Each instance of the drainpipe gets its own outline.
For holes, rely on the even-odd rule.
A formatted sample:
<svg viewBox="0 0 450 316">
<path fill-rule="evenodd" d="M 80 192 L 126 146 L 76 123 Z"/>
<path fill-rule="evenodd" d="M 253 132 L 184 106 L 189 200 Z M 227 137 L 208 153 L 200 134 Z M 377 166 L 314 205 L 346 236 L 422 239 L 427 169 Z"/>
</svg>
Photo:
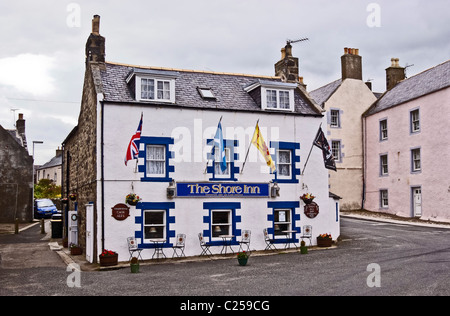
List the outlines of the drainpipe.
<svg viewBox="0 0 450 316">
<path fill-rule="evenodd" d="M 102 234 L 101 240 L 102 246 L 102 252 L 105 248 L 105 222 L 104 224 L 105 216 L 105 206 L 104 191 L 105 193 L 104 186 L 104 102 L 100 100 L 101 108 L 101 214 L 102 228 L 101 226 Z"/>
<path fill-rule="evenodd" d="M 364 209 L 366 190 L 366 167 L 367 163 L 366 158 L 366 146 L 367 138 L 365 130 L 366 132 L 366 117 L 362 116 L 362 138 L 363 164 L 363 171 L 362 182 L 363 180 L 362 194 L 361 209 Z"/>
</svg>

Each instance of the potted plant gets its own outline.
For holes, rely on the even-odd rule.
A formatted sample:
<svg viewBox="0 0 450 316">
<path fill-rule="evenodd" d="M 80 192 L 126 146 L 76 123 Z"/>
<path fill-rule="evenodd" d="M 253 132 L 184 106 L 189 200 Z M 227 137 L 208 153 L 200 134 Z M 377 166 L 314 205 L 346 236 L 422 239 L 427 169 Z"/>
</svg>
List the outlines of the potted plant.
<svg viewBox="0 0 450 316">
<path fill-rule="evenodd" d="M 70 195 L 69 193 L 69 198 L 71 201 L 75 201 L 77 198 L 77 194 L 73 193 L 71 193 Z"/>
<path fill-rule="evenodd" d="M 300 246 L 300 253 L 303 254 L 307 254 L 308 252 L 308 248 L 307 248 L 305 243 L 302 239 Z"/>
<path fill-rule="evenodd" d="M 314 200 L 315 196 L 313 196 L 313 195 L 309 193 L 307 193 L 303 194 L 300 198 L 305 204 L 310 204 Z"/>
<path fill-rule="evenodd" d="M 83 251 L 82 247 L 79 246 L 75 244 L 71 244 L 70 247 L 70 251 L 71 255 L 81 255 Z"/>
<path fill-rule="evenodd" d="M 118 255 L 116 252 L 109 250 L 105 250 L 107 249 L 103 250 L 99 257 L 100 259 L 100 266 L 112 266 L 117 265 L 118 261 Z"/>
<path fill-rule="evenodd" d="M 141 201 L 140 197 L 137 195 L 133 193 L 131 193 L 126 196 L 125 201 L 126 203 L 132 206 L 136 206 L 139 201 Z"/>
<path fill-rule="evenodd" d="M 237 255 L 239 265 L 244 266 L 246 265 L 249 257 L 247 253 L 244 250 L 243 252 L 239 252 Z"/>
<path fill-rule="evenodd" d="M 68 204 L 68 198 L 62 198 L 61 201 L 62 204 Z"/>
<path fill-rule="evenodd" d="M 139 258 L 133 257 L 130 262 L 131 273 L 138 273 L 139 271 L 139 263 L 138 259 Z"/>
<path fill-rule="evenodd" d="M 331 247 L 332 243 L 332 239 L 331 234 L 322 234 L 317 237 L 317 243 L 318 247 Z"/>
</svg>

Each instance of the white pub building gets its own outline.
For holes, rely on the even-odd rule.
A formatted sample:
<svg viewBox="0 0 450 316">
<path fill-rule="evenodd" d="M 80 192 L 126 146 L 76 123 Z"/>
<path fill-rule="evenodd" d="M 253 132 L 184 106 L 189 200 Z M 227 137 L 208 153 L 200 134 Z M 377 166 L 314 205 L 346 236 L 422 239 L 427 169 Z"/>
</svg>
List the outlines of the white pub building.
<svg viewBox="0 0 450 316">
<path fill-rule="evenodd" d="M 263 76 L 136 66 L 105 61 L 105 39 L 99 33 L 99 16 L 94 16 L 93 30 L 86 45 L 86 69 L 79 123 L 64 141 L 64 197 L 74 193 L 78 197 L 67 205 L 67 210 L 77 212 L 77 243 L 84 247 L 89 262 L 95 262 L 104 248 L 119 253 L 119 261 L 129 261 L 130 255 L 126 238 L 134 237 L 144 259 L 171 257 L 180 234 L 185 235 L 185 256 L 199 256 L 203 251 L 199 238 L 200 233 L 212 254 L 238 249 L 244 231 L 250 231 L 250 250 L 266 250 L 268 240 L 278 249 L 300 243 L 306 225 L 311 225 L 314 245 L 319 234 L 331 234 L 334 240 L 340 235 L 338 198 L 329 193 L 328 171 L 324 166 L 322 151 L 312 145 L 324 117 L 322 111 L 307 93 L 298 75 L 298 59 L 293 57 L 289 43 L 282 51 L 282 58 L 275 66 L 276 76 Z M 274 164 L 274 170 L 266 163 L 266 158 L 252 142 L 257 124 Z M 314 194 L 318 212 L 306 215 L 304 202 L 299 197 L 306 193 Z M 141 200 L 135 205 L 124 202 L 128 194 L 137 194 Z M 138 147 L 133 150 L 133 136 Z M 326 132 L 326 122 L 322 128 Z"/>
</svg>

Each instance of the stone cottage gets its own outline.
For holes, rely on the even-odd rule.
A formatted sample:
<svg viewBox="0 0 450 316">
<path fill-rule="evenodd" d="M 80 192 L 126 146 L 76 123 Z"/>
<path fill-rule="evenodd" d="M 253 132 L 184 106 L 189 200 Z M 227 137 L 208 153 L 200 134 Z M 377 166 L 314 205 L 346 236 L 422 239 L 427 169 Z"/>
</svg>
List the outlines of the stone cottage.
<svg viewBox="0 0 450 316">
<path fill-rule="evenodd" d="M 267 230 L 271 243 L 277 247 L 298 245 L 306 225 L 311 225 L 313 236 L 330 232 L 334 240 L 340 235 L 339 209 L 336 200 L 329 197 L 328 173 L 323 164 L 322 151 L 313 150 L 308 163 L 308 171 L 302 176 L 302 169 L 320 125 L 324 118 L 321 110 L 299 82 L 297 65 L 286 64 L 284 76 L 264 76 L 138 66 L 105 61 L 105 38 L 99 34 L 100 16 L 94 16 L 92 32 L 86 44 L 86 69 L 81 107 L 78 124 L 63 143 L 63 196 L 76 193 L 76 200 L 70 202 L 67 209 L 77 211 L 79 243 L 84 247 L 89 261 L 96 261 L 101 251 L 107 249 L 118 252 L 120 262 L 129 260 L 127 237 L 135 237 L 144 259 L 162 255 L 170 256 L 179 234 L 186 234 L 185 253 L 188 257 L 201 254 L 199 234 L 208 242 L 212 253 L 220 253 L 232 247 L 237 250 L 244 231 L 251 230 L 251 249 L 264 250 L 266 246 L 263 230 Z M 315 214 L 305 214 L 303 201 L 299 197 L 305 193 L 313 193 L 317 207 Z M 141 198 L 137 204 L 124 203 L 127 194 L 137 194 Z M 261 136 L 266 144 L 263 156 L 252 143 L 252 139 L 262 143 Z M 292 57 L 290 50 L 285 47 L 282 60 Z M 265 159 L 273 159 L 276 167 L 272 171 Z M 123 162 L 129 148 L 132 161 Z"/>
<path fill-rule="evenodd" d="M 21 222 L 31 222 L 33 218 L 33 159 L 28 150 L 25 129 L 25 121 L 23 114 L 19 114 L 19 118 L 16 122 L 16 128 L 11 130 L 0 127 L 0 209 L 0 223 L 13 223 L 16 218 Z"/>
</svg>

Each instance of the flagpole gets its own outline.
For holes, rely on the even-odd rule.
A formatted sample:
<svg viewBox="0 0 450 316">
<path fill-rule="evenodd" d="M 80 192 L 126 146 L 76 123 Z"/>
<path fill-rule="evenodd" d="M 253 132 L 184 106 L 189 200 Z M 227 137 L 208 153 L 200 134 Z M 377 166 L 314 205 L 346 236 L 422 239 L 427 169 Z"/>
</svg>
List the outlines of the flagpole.
<svg viewBox="0 0 450 316">
<path fill-rule="evenodd" d="M 209 161 L 207 157 L 207 159 L 206 166 L 204 172 L 205 175 L 207 173 L 207 169 Z M 219 121 L 218 125 L 221 123 L 223 116 L 221 116 Z M 213 147 L 214 149 L 214 146 Z"/>
<path fill-rule="evenodd" d="M 309 152 L 307 159 L 303 168 L 302 175 L 304 175 L 304 172 L 306 168 L 308 162 L 314 146 L 314 140 L 313 140 L 310 151 Z M 322 125 L 322 121 L 318 129 L 318 131 L 319 131 Z M 316 134 L 315 138 L 317 136 L 317 132 Z"/>
<path fill-rule="evenodd" d="M 243 174 L 243 171 L 248 157 L 250 148 L 252 143 L 252 140 L 250 140 L 250 141 L 246 155 L 242 168 L 240 174 Z M 258 118 L 256 125 L 255 124 L 255 128 L 254 133 L 256 130 L 257 125 L 258 127 L 259 120 Z M 253 132 L 252 139 L 253 139 L 254 134 Z"/>
</svg>

